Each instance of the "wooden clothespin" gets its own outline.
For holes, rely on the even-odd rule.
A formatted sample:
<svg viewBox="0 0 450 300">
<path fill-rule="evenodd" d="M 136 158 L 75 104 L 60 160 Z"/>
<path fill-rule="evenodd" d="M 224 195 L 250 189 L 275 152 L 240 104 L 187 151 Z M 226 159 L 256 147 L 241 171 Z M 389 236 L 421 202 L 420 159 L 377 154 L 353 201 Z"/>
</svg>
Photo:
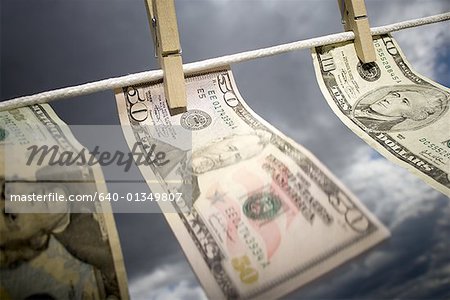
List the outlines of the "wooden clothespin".
<svg viewBox="0 0 450 300">
<path fill-rule="evenodd" d="M 164 88 L 165 94 L 171 114 L 177 114 L 186 111 L 187 102 L 186 101 L 186 89 L 182 62 L 181 51 L 175 8 L 174 0 L 145 0 L 151 28 L 153 39 L 155 46 L 155 54 L 159 59 L 160 65 L 164 73 Z"/>
<path fill-rule="evenodd" d="M 346 31 L 353 31 L 355 35 L 355 48 L 359 59 L 364 63 L 374 62 L 376 60 L 376 56 L 366 9 L 364 0 L 338 0 L 339 5 L 341 12 L 343 25 Z"/>
</svg>

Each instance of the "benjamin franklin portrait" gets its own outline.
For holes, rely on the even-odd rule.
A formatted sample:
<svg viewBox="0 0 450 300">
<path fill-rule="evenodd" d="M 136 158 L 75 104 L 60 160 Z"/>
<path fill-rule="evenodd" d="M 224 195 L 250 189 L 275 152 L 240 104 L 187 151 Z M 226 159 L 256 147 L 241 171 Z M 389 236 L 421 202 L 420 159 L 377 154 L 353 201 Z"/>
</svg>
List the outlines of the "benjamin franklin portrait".
<svg viewBox="0 0 450 300">
<path fill-rule="evenodd" d="M 431 86 L 411 85 L 395 85 L 380 88 L 363 96 L 356 104 L 352 112 L 352 118 L 359 126 L 373 132 L 390 132 L 415 130 L 431 124 L 435 122 L 444 115 L 448 108 L 449 104 L 450 94 L 444 91 Z"/>
</svg>

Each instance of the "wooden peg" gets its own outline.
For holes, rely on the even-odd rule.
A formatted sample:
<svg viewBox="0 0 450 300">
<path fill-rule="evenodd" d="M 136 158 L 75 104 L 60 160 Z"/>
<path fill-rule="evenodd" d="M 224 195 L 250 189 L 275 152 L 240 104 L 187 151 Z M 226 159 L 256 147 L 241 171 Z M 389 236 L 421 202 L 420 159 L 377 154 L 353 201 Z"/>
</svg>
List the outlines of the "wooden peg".
<svg viewBox="0 0 450 300">
<path fill-rule="evenodd" d="M 338 0 L 345 31 L 353 31 L 355 35 L 355 40 L 354 42 L 357 55 L 360 60 L 364 63 L 374 62 L 376 59 L 376 55 L 374 47 L 364 0 Z"/>
<path fill-rule="evenodd" d="M 158 56 L 160 65 L 164 72 L 164 85 L 165 95 L 171 112 L 178 113 L 186 111 L 187 102 L 186 101 L 186 90 L 183 69 L 180 43 L 175 8 L 174 0 L 146 0 L 146 4 L 150 25 L 155 46 L 156 55 Z"/>
</svg>

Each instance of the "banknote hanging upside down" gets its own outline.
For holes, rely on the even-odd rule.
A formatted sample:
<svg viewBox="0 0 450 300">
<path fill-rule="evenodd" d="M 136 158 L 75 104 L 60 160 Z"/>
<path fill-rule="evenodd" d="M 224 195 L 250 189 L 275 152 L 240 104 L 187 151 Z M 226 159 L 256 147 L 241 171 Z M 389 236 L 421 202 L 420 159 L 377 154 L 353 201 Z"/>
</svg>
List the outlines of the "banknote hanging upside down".
<svg viewBox="0 0 450 300">
<path fill-rule="evenodd" d="M 301 286 L 379 243 L 390 235 L 388 230 L 308 151 L 270 125 L 250 109 L 239 94 L 231 71 L 227 68 L 191 76 L 186 79 L 187 99 L 187 112 L 170 117 L 161 81 L 116 89 L 116 98 L 121 124 L 130 149 L 137 143 L 141 143 L 143 152 L 147 145 L 156 144 L 156 151 L 164 151 L 169 162 L 163 166 L 141 164 L 139 168 L 150 189 L 157 193 L 183 193 L 180 201 L 158 203 L 208 296 L 213 299 L 277 298 Z"/>
</svg>

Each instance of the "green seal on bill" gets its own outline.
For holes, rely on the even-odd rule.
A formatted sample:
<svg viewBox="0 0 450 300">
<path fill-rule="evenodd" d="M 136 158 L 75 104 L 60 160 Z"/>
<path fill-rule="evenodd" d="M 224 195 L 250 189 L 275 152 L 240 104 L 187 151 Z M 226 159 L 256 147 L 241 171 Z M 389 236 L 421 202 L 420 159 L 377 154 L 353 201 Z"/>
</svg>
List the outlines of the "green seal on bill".
<svg viewBox="0 0 450 300">
<path fill-rule="evenodd" d="M 266 220 L 274 218 L 278 213 L 281 207 L 281 200 L 277 196 L 270 192 L 262 192 L 251 195 L 245 202 L 243 206 L 243 211 L 246 216 L 251 219 L 256 220 Z"/>
</svg>

